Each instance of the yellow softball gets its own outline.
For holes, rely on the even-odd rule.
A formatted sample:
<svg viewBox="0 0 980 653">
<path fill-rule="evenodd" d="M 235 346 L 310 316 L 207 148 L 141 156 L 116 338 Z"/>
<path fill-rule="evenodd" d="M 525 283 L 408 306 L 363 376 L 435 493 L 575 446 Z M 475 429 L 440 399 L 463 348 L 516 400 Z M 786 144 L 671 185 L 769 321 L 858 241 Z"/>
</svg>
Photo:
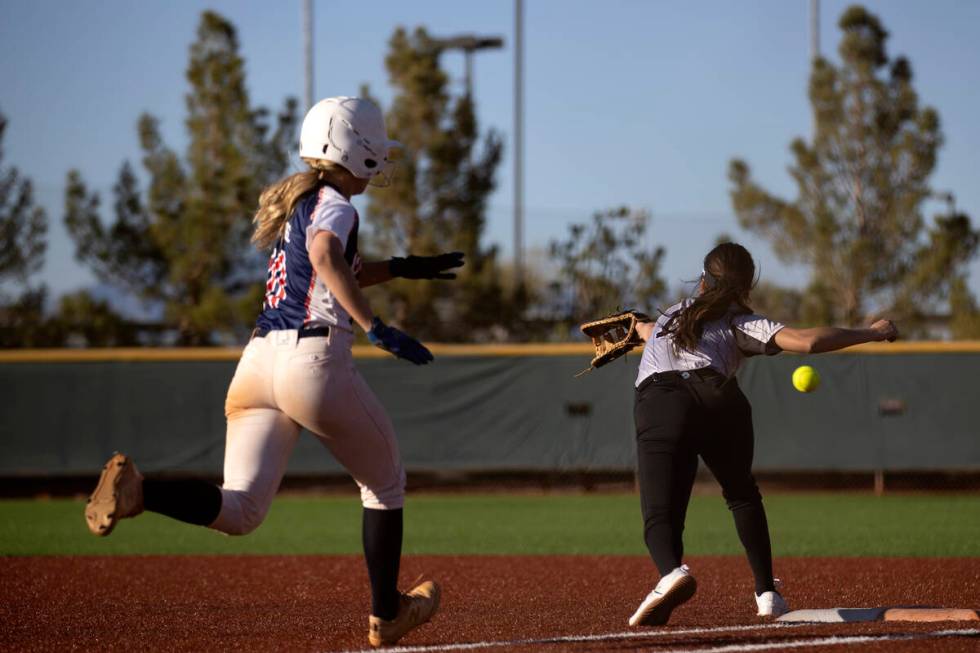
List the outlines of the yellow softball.
<svg viewBox="0 0 980 653">
<path fill-rule="evenodd" d="M 820 381 L 820 375 L 814 368 L 808 365 L 798 367 L 793 373 L 792 378 L 793 387 L 800 392 L 805 393 L 812 392 L 818 388 Z"/>
</svg>

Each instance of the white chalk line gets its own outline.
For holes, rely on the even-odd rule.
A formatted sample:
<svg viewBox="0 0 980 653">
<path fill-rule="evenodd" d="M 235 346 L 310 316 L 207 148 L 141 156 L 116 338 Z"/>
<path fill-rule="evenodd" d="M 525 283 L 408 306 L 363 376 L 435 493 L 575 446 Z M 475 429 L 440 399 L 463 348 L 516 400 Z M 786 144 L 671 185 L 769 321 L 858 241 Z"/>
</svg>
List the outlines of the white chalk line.
<svg viewBox="0 0 980 653">
<path fill-rule="evenodd" d="M 478 642 L 432 645 L 385 647 L 385 653 L 426 653 L 440 651 L 462 651 L 486 648 L 535 645 L 545 645 L 567 643 L 582 643 L 637 639 L 654 639 L 681 635 L 726 633 L 765 629 L 788 629 L 811 625 L 802 623 L 779 623 L 769 624 L 690 628 L 671 630 L 641 631 L 631 631 L 593 635 L 575 635 L 528 639 L 504 640 L 488 640 Z M 339 653 L 369 653 L 377 649 L 359 649 L 355 650 L 342 651 Z"/>
<path fill-rule="evenodd" d="M 426 653 L 440 651 L 461 651 L 500 647 L 587 643 L 633 639 L 651 639 L 694 634 L 705 635 L 768 629 L 791 629 L 797 627 L 816 625 L 812 623 L 769 624 L 706 628 L 691 628 L 666 631 L 609 633 L 600 635 L 583 635 L 533 639 L 494 641 L 422 646 L 400 646 L 385 648 L 385 653 Z M 777 642 L 734 644 L 704 647 L 660 649 L 665 653 L 739 653 L 777 649 L 830 646 L 888 641 L 919 640 L 955 637 L 980 637 L 980 629 L 955 629 L 929 632 L 868 635 L 846 635 L 794 640 L 782 640 Z M 371 653 L 377 649 L 343 651 L 342 653 Z"/>
</svg>

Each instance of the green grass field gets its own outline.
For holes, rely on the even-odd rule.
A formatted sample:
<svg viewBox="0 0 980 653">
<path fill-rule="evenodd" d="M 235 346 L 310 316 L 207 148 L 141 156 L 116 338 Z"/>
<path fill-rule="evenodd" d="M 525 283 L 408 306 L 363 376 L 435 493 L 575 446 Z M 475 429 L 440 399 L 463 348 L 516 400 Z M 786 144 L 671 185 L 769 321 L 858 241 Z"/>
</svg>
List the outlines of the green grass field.
<svg viewBox="0 0 980 653">
<path fill-rule="evenodd" d="M 109 538 L 92 537 L 85 528 L 81 500 L 0 500 L 0 555 L 183 554 L 337 554 L 360 552 L 360 505 L 355 497 L 284 496 L 276 500 L 265 523 L 252 535 L 234 538 L 151 514 L 121 522 Z M 638 496 L 627 494 L 545 495 L 476 494 L 472 495 L 412 495 L 406 508 L 405 554 L 644 554 Z M 776 556 L 980 556 L 980 496 L 875 496 L 843 493 L 811 494 L 773 494 L 765 499 Z M 741 552 L 731 519 L 720 497 L 705 496 L 692 499 L 685 536 L 688 554 L 736 554 Z"/>
</svg>

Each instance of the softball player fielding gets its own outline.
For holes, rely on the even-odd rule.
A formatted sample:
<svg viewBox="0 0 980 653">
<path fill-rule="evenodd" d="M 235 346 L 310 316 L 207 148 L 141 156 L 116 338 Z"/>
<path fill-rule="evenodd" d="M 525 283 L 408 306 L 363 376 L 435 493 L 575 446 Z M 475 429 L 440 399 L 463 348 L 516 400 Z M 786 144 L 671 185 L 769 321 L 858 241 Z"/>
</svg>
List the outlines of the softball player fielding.
<svg viewBox="0 0 980 653">
<path fill-rule="evenodd" d="M 646 546 L 662 578 L 629 618 L 629 626 L 666 624 L 673 609 L 694 596 L 697 584 L 683 560 L 682 530 L 700 456 L 721 486 L 754 577 L 757 615 L 774 618 L 788 611 L 788 605 L 778 591 L 773 576 L 770 538 L 762 499 L 751 472 L 754 438 L 750 404 L 738 385 L 735 374 L 742 360 L 748 356 L 777 354 L 781 352 L 820 353 L 870 341 L 894 340 L 899 332 L 889 320 L 879 320 L 864 330 L 827 327 L 794 329 L 752 312 L 748 299 L 754 283 L 755 267 L 750 253 L 740 245 L 725 242 L 706 254 L 698 295 L 670 308 L 658 319 L 638 326 L 645 343 L 636 382 L 634 415 L 637 437 L 638 473 Z"/>
<path fill-rule="evenodd" d="M 362 262 L 357 251 L 359 217 L 349 198 L 364 191 L 371 180 L 390 174 L 389 150 L 400 145 L 388 139 L 380 109 L 368 100 L 338 96 L 323 100 L 310 109 L 301 127 L 300 156 L 309 168 L 273 184 L 261 194 L 252 242 L 262 250 L 272 247 L 263 310 L 230 384 L 225 407 L 227 426 L 223 484 L 220 488 L 200 480 L 144 479 L 130 458 L 118 453 L 107 464 L 85 510 L 88 527 L 95 535 L 108 535 L 119 519 L 139 515 L 144 509 L 234 535 L 248 534 L 263 522 L 302 427 L 312 432 L 350 473 L 360 488 L 363 511 L 362 540 L 371 588 L 372 608 L 369 618 L 369 644 L 395 644 L 404 634 L 429 620 L 439 607 L 440 587 L 429 580 L 402 594 L 397 589 L 402 539 L 405 478 L 394 430 L 387 413 L 354 366 L 351 353 L 354 321 L 367 332 L 370 341 L 398 357 L 419 365 L 432 361 L 432 355 L 422 344 L 374 316 L 360 288 L 398 277 L 455 279 L 448 270 L 463 265 L 462 253 Z"/>
</svg>

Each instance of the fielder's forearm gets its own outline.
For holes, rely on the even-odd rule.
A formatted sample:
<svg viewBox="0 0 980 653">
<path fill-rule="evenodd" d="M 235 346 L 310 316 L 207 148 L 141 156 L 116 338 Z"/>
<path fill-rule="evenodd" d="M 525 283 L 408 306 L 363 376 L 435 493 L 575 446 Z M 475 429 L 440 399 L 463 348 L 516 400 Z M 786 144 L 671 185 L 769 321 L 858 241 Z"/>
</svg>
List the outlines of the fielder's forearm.
<svg viewBox="0 0 980 653">
<path fill-rule="evenodd" d="M 850 329 L 834 327 L 819 327 L 804 329 L 795 329 L 787 327 L 778 332 L 775 337 L 776 344 L 784 350 L 801 353 L 821 353 L 838 350 L 855 345 L 878 340 L 878 335 L 873 329 Z"/>
<path fill-rule="evenodd" d="M 381 283 L 387 282 L 393 278 L 390 271 L 389 260 L 381 261 L 363 262 L 357 279 L 361 288 L 367 287 Z"/>
<path fill-rule="evenodd" d="M 833 351 L 876 340 L 876 333 L 870 329 L 848 329 L 832 327 L 819 327 L 814 329 L 815 337 L 811 351 L 817 353 Z"/>
<path fill-rule="evenodd" d="M 655 322 L 641 322 L 636 325 L 636 330 L 640 337 L 645 341 L 649 341 L 650 338 L 655 327 Z"/>
<path fill-rule="evenodd" d="M 344 248 L 339 238 L 330 232 L 321 231 L 316 234 L 310 248 L 310 260 L 316 273 L 344 308 L 365 332 L 370 331 L 373 313 L 367 300 L 361 291 L 359 284 L 344 256 Z"/>
</svg>

